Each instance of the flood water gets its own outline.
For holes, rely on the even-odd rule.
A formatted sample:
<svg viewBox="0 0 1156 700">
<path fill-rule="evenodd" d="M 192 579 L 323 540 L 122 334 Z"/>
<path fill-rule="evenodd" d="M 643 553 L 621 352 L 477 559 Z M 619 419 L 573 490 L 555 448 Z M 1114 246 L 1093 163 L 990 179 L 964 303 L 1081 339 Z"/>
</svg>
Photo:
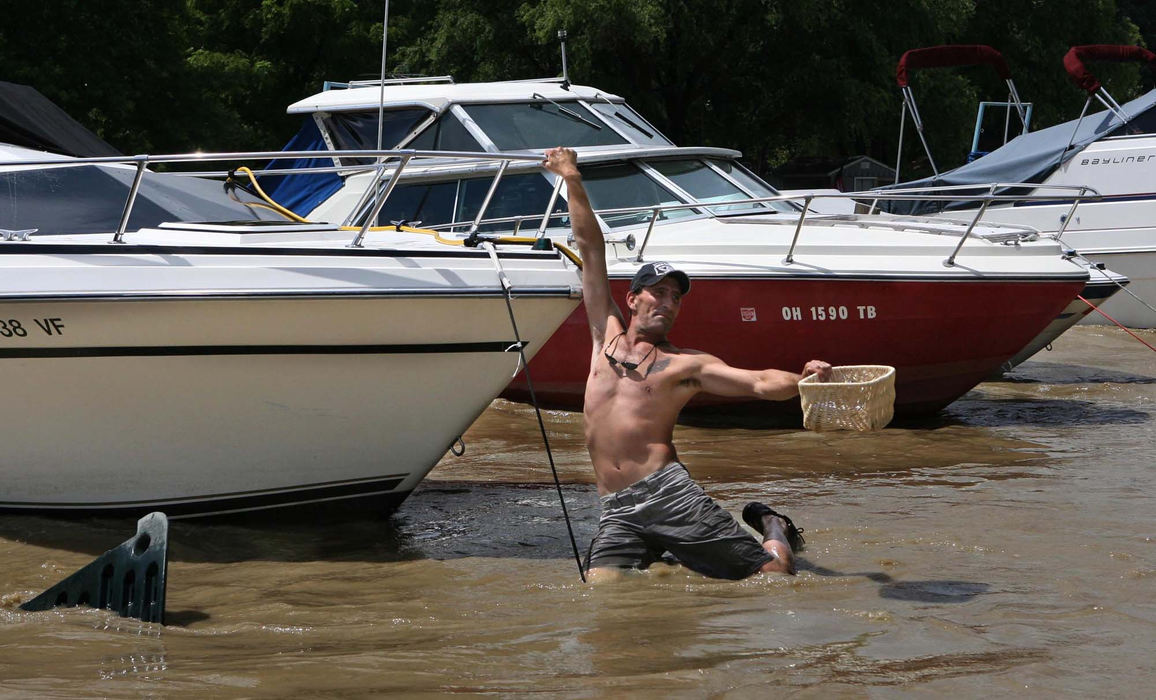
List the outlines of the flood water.
<svg viewBox="0 0 1156 700">
<path fill-rule="evenodd" d="M 683 570 L 664 568 L 596 588 L 580 583 L 533 412 L 524 406 L 497 401 L 465 435 L 466 455 L 446 458 L 392 519 L 334 524 L 282 523 L 268 526 L 171 522 L 167 626 L 147 624 L 84 608 L 26 614 L 16 606 L 134 534 L 133 521 L 61 521 L 0 515 L 0 696 L 267 696 L 485 693 L 502 696 L 764 697 L 777 686 L 812 697 L 904 694 L 1152 696 L 1156 650 L 1156 354 L 1117 329 L 1079 327 L 1005 379 L 984 384 L 931 420 L 861 435 L 759 427 L 680 427 L 675 434 L 682 458 L 711 494 L 735 515 L 752 498 L 773 504 L 807 529 L 799 576 L 761 575 L 738 583 L 708 580 Z M 597 522 L 598 504 L 581 439 L 581 416 L 553 411 L 545 419 L 580 548 L 585 548 Z"/>
</svg>

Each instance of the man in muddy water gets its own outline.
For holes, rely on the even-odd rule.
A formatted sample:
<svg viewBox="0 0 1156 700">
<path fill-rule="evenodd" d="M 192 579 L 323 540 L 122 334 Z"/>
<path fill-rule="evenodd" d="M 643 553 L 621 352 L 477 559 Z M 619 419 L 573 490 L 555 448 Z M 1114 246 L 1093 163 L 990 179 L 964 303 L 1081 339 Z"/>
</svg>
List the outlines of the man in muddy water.
<svg viewBox="0 0 1156 700">
<path fill-rule="evenodd" d="M 594 347 L 584 400 L 585 435 L 603 510 L 587 563 L 591 581 L 614 577 L 624 569 L 645 569 L 668 552 L 687 568 L 714 578 L 741 579 L 759 572 L 795 573 L 794 553 L 802 543 L 801 531 L 787 517 L 756 501 L 745 506 L 742 518 L 763 536 L 762 547 L 693 481 L 676 455 L 672 433 L 681 408 L 699 391 L 725 396 L 783 400 L 796 396 L 799 379 L 817 373 L 822 381 L 831 375 L 830 364 L 816 360 L 808 361 L 800 374 L 772 369 L 756 371 L 733 368 L 708 353 L 675 347 L 666 338 L 691 287 L 688 275 L 664 262 L 644 264 L 634 277 L 626 301 L 631 315 L 627 323 L 611 294 L 606 265 L 604 238 L 588 200 L 572 149 L 557 148 L 546 151 L 544 167 L 565 180 L 573 235 L 583 261 L 583 295 Z"/>
</svg>

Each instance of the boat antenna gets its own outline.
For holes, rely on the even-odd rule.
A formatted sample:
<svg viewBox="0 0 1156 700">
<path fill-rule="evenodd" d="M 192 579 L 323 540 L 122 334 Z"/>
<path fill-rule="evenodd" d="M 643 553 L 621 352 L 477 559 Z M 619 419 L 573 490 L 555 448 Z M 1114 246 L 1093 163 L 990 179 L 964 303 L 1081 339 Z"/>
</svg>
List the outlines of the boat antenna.
<svg viewBox="0 0 1156 700">
<path fill-rule="evenodd" d="M 379 113 L 377 137 L 377 150 L 383 150 L 384 95 L 386 71 L 387 38 L 389 7 L 389 0 L 384 0 L 383 33 L 380 78 L 379 109 Z"/>
<path fill-rule="evenodd" d="M 557 33 L 561 48 L 562 72 L 563 81 L 561 85 L 563 89 L 568 89 L 570 85 L 566 51 L 567 30 L 561 28 Z"/>
</svg>

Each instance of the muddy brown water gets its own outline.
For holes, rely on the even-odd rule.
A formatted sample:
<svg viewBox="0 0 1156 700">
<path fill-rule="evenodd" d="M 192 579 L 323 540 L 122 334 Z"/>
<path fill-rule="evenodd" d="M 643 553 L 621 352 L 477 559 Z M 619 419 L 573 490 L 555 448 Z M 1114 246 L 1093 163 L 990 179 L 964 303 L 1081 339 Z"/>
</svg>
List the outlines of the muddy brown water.
<svg viewBox="0 0 1156 700">
<path fill-rule="evenodd" d="M 143 696 L 246 697 L 485 694 L 504 696 L 764 697 L 776 685 L 811 697 L 896 695 L 901 693 L 1152 696 L 1156 651 L 1156 355 L 1118 330 L 1080 327 L 1000 382 L 985 383 L 933 419 L 872 434 L 821 434 L 763 426 L 678 428 L 675 439 L 692 473 L 733 514 L 752 498 L 779 506 L 807 530 L 799 576 L 759 576 L 734 584 L 664 568 L 596 589 L 580 583 L 533 414 L 526 406 L 496 401 L 466 435 L 466 455 L 446 458 L 392 519 L 338 523 L 282 522 L 265 526 L 172 522 L 166 627 L 83 608 L 26 614 L 16 606 L 133 534 L 132 521 L 60 521 L 0 515 L 0 697 Z M 597 504 L 576 414 L 549 412 L 545 419 L 579 544 L 585 548 L 597 520 Z"/>
</svg>

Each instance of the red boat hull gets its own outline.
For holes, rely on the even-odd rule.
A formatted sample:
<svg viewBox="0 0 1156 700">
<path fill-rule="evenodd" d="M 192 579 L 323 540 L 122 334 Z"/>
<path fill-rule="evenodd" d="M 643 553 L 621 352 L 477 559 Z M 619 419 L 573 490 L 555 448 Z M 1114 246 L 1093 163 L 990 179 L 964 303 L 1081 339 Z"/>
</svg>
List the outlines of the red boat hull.
<svg viewBox="0 0 1156 700">
<path fill-rule="evenodd" d="M 756 369 L 771 368 L 799 371 L 809 359 L 823 359 L 834 365 L 879 364 L 896 367 L 896 413 L 907 416 L 933 414 L 984 380 L 1035 337 L 1083 288 L 1085 280 L 980 281 L 781 279 L 695 279 L 670 337 L 672 343 L 712 353 L 733 366 Z M 529 365 L 537 399 L 543 405 L 580 411 L 592 351 L 584 307 L 578 307 Z M 524 371 L 516 377 L 503 395 L 514 400 L 529 400 Z M 757 402 L 761 412 L 800 411 L 797 402 Z M 699 395 L 687 409 L 737 403 L 720 397 Z M 611 288 L 624 310 L 627 280 L 613 280 Z"/>
</svg>

